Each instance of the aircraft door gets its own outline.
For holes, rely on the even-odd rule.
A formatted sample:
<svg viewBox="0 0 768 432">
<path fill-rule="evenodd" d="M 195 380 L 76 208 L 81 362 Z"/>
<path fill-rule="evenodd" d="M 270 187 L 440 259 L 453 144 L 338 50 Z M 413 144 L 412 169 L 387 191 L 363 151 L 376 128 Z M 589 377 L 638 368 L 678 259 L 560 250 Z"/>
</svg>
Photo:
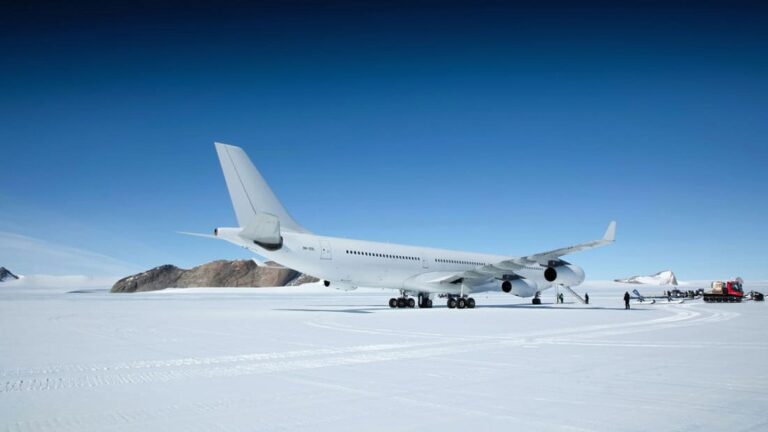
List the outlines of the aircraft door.
<svg viewBox="0 0 768 432">
<path fill-rule="evenodd" d="M 427 269 L 429 268 L 429 263 L 427 257 L 424 255 L 421 256 L 422 268 Z"/>
<path fill-rule="evenodd" d="M 320 243 L 321 254 L 320 257 L 322 259 L 331 260 L 332 258 L 331 243 L 327 240 L 321 240 Z"/>
</svg>

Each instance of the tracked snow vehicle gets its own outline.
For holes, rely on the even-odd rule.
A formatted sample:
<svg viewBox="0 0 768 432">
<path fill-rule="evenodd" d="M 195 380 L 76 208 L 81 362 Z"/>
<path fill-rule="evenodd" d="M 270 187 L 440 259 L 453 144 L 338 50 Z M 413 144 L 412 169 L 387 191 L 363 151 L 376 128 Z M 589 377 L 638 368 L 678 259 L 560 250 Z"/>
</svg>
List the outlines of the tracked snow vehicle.
<svg viewBox="0 0 768 432">
<path fill-rule="evenodd" d="M 703 293 L 703 301 L 710 303 L 738 303 L 742 302 L 744 295 L 743 287 L 741 279 L 737 278 L 736 280 L 730 281 L 718 281 L 712 282 L 711 291 Z"/>
</svg>

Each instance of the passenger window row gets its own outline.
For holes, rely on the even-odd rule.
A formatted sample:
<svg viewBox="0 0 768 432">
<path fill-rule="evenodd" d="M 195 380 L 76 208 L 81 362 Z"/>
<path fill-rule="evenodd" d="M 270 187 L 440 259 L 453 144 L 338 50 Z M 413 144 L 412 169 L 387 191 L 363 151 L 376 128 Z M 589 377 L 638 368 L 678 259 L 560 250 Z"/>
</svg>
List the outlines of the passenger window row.
<svg viewBox="0 0 768 432">
<path fill-rule="evenodd" d="M 458 264 L 480 266 L 487 265 L 484 263 L 477 262 L 471 261 L 457 260 L 447 259 L 435 259 L 435 262 L 441 263 Z"/>
<path fill-rule="evenodd" d="M 405 260 L 418 261 L 418 257 L 406 256 L 402 255 L 388 254 L 369 252 L 350 250 L 346 250 L 346 254 L 356 255 L 385 258 Z"/>
</svg>

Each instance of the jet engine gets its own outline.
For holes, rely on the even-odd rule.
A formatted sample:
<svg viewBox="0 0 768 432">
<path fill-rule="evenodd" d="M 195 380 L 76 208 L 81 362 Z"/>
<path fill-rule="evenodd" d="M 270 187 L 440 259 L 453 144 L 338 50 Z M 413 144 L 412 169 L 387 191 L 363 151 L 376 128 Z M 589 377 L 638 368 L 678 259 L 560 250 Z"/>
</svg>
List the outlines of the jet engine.
<svg viewBox="0 0 768 432">
<path fill-rule="evenodd" d="M 519 277 L 511 279 L 506 279 L 501 282 L 501 290 L 506 293 L 510 293 L 517 296 L 524 297 L 529 297 L 534 295 L 538 291 L 538 287 L 535 281 Z"/>
<path fill-rule="evenodd" d="M 556 262 L 550 261 L 549 265 L 544 271 L 544 277 L 546 281 L 555 284 L 560 284 L 570 286 L 575 286 L 580 284 L 584 281 L 585 275 L 583 271 L 580 267 L 571 264 L 564 261 Z"/>
</svg>

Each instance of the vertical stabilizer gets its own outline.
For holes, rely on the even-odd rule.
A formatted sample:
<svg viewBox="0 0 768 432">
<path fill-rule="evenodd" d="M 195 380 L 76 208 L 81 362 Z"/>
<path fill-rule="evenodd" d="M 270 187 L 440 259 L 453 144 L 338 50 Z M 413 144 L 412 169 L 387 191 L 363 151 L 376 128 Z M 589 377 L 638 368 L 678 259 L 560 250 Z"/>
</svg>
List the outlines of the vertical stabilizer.
<svg viewBox="0 0 768 432">
<path fill-rule="evenodd" d="M 215 143 L 216 150 L 219 158 L 238 223 L 242 227 L 250 226 L 257 222 L 257 213 L 266 213 L 276 216 L 279 220 L 281 228 L 288 231 L 301 232 L 309 232 L 296 223 L 276 197 L 264 179 L 243 150 L 238 147 L 220 143 Z"/>
</svg>

